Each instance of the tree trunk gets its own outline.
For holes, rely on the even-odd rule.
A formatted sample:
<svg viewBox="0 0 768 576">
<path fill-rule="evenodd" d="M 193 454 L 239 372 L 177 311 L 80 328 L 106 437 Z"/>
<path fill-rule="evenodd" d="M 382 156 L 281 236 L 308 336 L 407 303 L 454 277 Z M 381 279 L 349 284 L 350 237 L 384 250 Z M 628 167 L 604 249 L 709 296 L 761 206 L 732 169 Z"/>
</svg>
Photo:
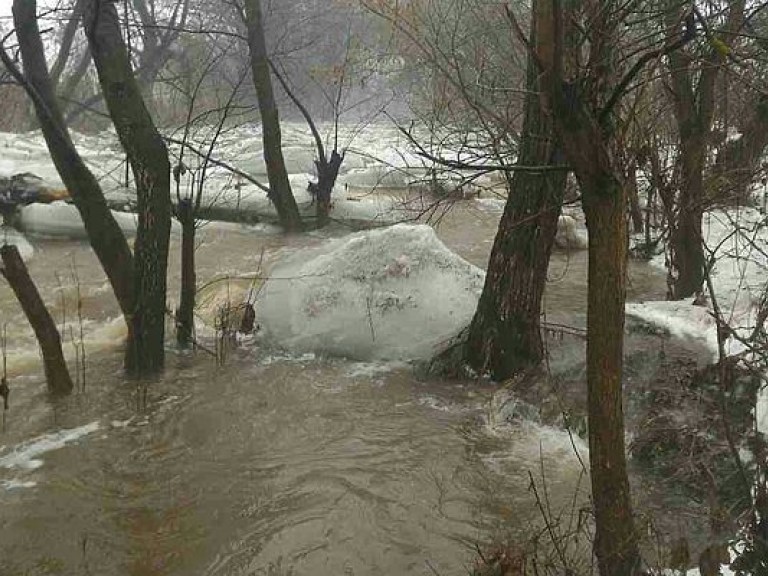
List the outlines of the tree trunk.
<svg viewBox="0 0 768 576">
<path fill-rule="evenodd" d="M 12 245 L 3 245 L 0 249 L 0 256 L 2 260 L 3 266 L 0 270 L 8 282 L 16 296 L 28 320 L 34 331 L 41 349 L 48 388 L 51 393 L 58 395 L 69 394 L 74 387 L 62 351 L 60 334 L 37 289 L 16 247 Z"/>
<path fill-rule="evenodd" d="M 643 213 L 640 204 L 637 182 L 637 166 L 632 162 L 627 171 L 627 188 L 630 206 L 630 214 L 633 225 L 633 231 L 636 233 L 642 233 L 644 230 L 644 224 Z"/>
<path fill-rule="evenodd" d="M 672 212 L 675 216 L 671 229 L 669 246 L 670 254 L 670 263 L 668 285 L 668 299 L 675 300 L 689 297 L 700 291 L 703 285 L 705 261 L 702 232 L 702 223 L 704 204 L 704 173 L 706 145 L 703 136 L 681 137 L 681 153 L 682 179 L 676 209 Z"/>
<path fill-rule="evenodd" d="M 191 200 L 185 199 L 177 206 L 178 219 L 182 228 L 181 273 L 180 304 L 176 312 L 176 319 L 177 341 L 180 346 L 186 347 L 192 342 L 194 327 L 194 316 L 196 289 L 195 251 L 195 238 L 196 226 L 194 208 Z"/>
<path fill-rule="evenodd" d="M 44 52 L 36 17 L 36 1 L 15 0 L 13 7 L 14 20 L 23 60 L 26 84 L 24 86 L 32 98 L 46 143 L 57 170 L 69 192 L 83 221 L 92 247 L 105 271 L 126 321 L 130 318 L 135 306 L 134 289 L 134 266 L 133 257 L 125 237 L 108 207 L 98 181 L 87 167 L 75 148 L 65 124 L 48 74 Z"/>
<path fill-rule="evenodd" d="M 544 352 L 540 329 L 541 302 L 545 286 L 550 255 L 555 236 L 567 179 L 567 171 L 535 173 L 518 171 L 514 173 L 488 265 L 484 288 L 471 324 L 465 350 L 465 361 L 479 373 L 489 372 L 495 380 L 503 380 L 526 368 L 540 363 Z M 518 161 L 520 165 L 552 165 L 560 153 L 553 130 L 552 120 L 542 109 L 539 97 L 539 72 L 535 62 L 529 57 L 527 77 L 528 93 L 525 104 L 525 115 Z"/>
<path fill-rule="evenodd" d="M 623 351 L 626 287 L 627 236 L 626 223 L 626 193 L 618 179 L 608 172 L 603 172 L 596 185 L 582 186 L 583 202 L 589 235 L 588 298 L 587 327 L 588 332 L 587 359 L 590 466 L 593 500 L 597 527 L 595 547 L 601 574 L 606 576 L 633 575 L 639 567 L 639 554 L 633 520 L 626 464 L 622 396 Z"/>
<path fill-rule="evenodd" d="M 331 205 L 331 200 L 332 192 L 336 182 L 340 168 L 343 162 L 344 156 L 339 154 L 336 150 L 332 150 L 330 161 L 323 158 L 315 162 L 318 175 L 318 183 L 310 183 L 310 190 L 313 194 L 316 205 L 317 226 L 320 228 L 328 224 Z"/>
<path fill-rule="evenodd" d="M 133 74 L 128 52 L 122 37 L 115 3 L 102 0 L 87 0 L 84 25 L 106 103 L 121 143 L 127 154 L 137 188 L 138 228 L 134 251 L 136 270 L 135 287 L 136 305 L 129 324 L 130 341 L 126 353 L 126 369 L 136 376 L 149 376 L 163 369 L 166 302 L 166 282 L 171 216 L 170 183 L 170 166 L 167 149 L 148 112 Z"/>
<path fill-rule="evenodd" d="M 756 100 L 750 104 L 751 113 L 742 128 L 743 132 L 741 138 L 727 142 L 719 148 L 714 170 L 714 174 L 718 180 L 722 198 L 731 200 L 743 204 L 749 204 L 749 188 L 760 169 L 760 162 L 768 145 L 768 95 L 761 93 L 755 96 Z"/>
<path fill-rule="evenodd" d="M 675 207 L 667 206 L 667 212 L 674 216 L 670 224 L 670 266 L 668 282 L 670 299 L 680 299 L 690 297 L 701 290 L 704 282 L 705 259 L 702 232 L 702 218 L 706 202 L 704 182 L 704 174 L 715 112 L 716 83 L 727 55 L 715 46 L 705 44 L 707 52 L 700 58 L 698 74 L 693 73 L 692 66 L 693 57 L 682 49 L 671 52 L 667 59 L 671 82 L 671 91 L 679 136 L 681 178 L 678 199 Z M 742 22 L 746 0 L 735 0 L 728 6 L 727 21 L 721 33 L 721 43 L 734 43 Z M 665 16 L 668 30 L 676 30 L 688 7 L 671 1 Z"/>
<path fill-rule="evenodd" d="M 72 48 L 82 13 L 83 4 L 84 0 L 74 0 L 70 17 L 65 26 L 59 46 L 57 56 L 51 68 L 50 76 L 54 87 L 58 86 L 61 77 L 65 69 L 72 52 Z"/>
<path fill-rule="evenodd" d="M 260 0 L 245 0 L 245 12 L 253 80 L 257 95 L 262 125 L 264 154 L 270 189 L 269 196 L 277 211 L 281 224 L 286 231 L 291 232 L 300 230 L 302 225 L 297 205 L 292 192 L 282 152 L 282 140 L 278 109 L 275 100 L 267 54 Z"/>
<path fill-rule="evenodd" d="M 595 104 L 606 102 L 613 83 L 615 71 L 613 66 L 618 23 L 611 11 L 609 2 L 596 2 L 585 16 L 589 21 L 589 61 L 601 63 L 590 71 L 589 82 L 583 77 L 566 77 L 564 70 L 567 57 L 574 52 L 574 19 L 570 7 L 564 10 L 562 0 L 540 0 L 534 4 L 540 27 L 548 31 L 552 52 L 550 58 L 540 58 L 544 68 L 543 99 L 551 108 L 567 159 L 579 182 L 589 235 L 587 346 L 588 426 L 590 453 L 590 470 L 596 529 L 594 548 L 601 576 L 633 576 L 640 571 L 640 553 L 634 525 L 626 462 L 622 392 L 623 352 L 626 287 L 627 231 L 627 195 L 622 176 L 620 143 L 613 129 L 612 111 Z M 588 84 L 592 91 L 580 90 Z"/>
</svg>

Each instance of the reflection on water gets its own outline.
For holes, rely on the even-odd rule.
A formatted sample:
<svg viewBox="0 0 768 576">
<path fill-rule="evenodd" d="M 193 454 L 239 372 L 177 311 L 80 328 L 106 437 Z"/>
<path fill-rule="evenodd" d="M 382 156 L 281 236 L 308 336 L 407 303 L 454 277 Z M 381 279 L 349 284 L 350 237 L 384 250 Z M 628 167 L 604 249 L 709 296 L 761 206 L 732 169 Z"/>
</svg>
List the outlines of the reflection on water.
<svg viewBox="0 0 768 576">
<path fill-rule="evenodd" d="M 53 404 L 46 399 L 33 342 L 6 287 L 0 287 L 0 309 L 8 325 L 13 394 L 0 442 L 0 457 L 21 442 L 55 431 L 99 422 L 97 431 L 39 456 L 44 465 L 34 470 L 0 469 L 0 479 L 14 482 L 0 489 L 0 574 L 189 575 L 291 574 L 324 575 L 426 574 L 461 575 L 472 560 L 472 545 L 515 530 L 525 532 L 538 515 L 528 487 L 528 472 L 546 471 L 552 507 L 569 504 L 583 476 L 566 434 L 528 423 L 504 432 L 488 427 L 486 413 L 491 387 L 466 382 L 421 382 L 404 366 L 388 369 L 338 360 L 291 358 L 246 341 L 218 368 L 208 355 L 171 352 L 163 380 L 141 388 L 122 379 L 120 365 L 121 322 L 109 322 L 116 306 L 86 245 L 38 241 L 31 270 L 60 320 L 66 311 L 66 325 L 78 324 L 73 269 L 79 279 L 83 322 L 90 335 L 86 389 Z M 322 239 L 318 237 L 285 239 L 227 226 L 211 226 L 202 230 L 198 259 L 201 279 L 255 273 L 263 256 L 265 269 L 283 253 Z M 479 265 L 488 259 L 496 218 L 473 210 L 450 216 L 439 231 L 449 245 Z M 551 313 L 583 312 L 584 256 L 556 256 L 546 303 Z M 645 294 L 664 289 L 659 276 L 640 270 L 635 286 Z M 171 286 L 179 282 L 175 263 Z"/>
</svg>

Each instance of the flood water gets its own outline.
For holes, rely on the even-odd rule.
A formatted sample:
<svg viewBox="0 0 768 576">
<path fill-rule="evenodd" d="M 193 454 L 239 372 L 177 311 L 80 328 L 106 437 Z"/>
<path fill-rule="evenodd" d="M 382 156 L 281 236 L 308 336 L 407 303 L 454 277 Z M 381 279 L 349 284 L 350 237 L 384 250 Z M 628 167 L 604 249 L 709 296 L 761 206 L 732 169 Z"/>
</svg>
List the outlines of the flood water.
<svg viewBox="0 0 768 576">
<path fill-rule="evenodd" d="M 474 546 L 525 533 L 539 518 L 529 486 L 529 470 L 538 478 L 544 469 L 552 507 L 569 505 L 586 480 L 567 433 L 531 423 L 499 428 L 488 423 L 488 407 L 493 388 L 480 382 L 419 380 L 408 367 L 363 364 L 337 359 L 289 356 L 250 339 L 233 348 L 221 366 L 207 353 L 179 353 L 169 344 L 168 369 L 160 381 L 140 386 L 123 379 L 121 372 L 121 323 L 113 318 L 117 308 L 87 244 L 32 239 L 37 252 L 29 267 L 59 322 L 66 315 L 67 351 L 72 352 L 71 337 L 79 338 L 76 283 L 80 291 L 87 356 L 85 382 L 73 396 L 53 403 L 47 399 L 35 343 L 6 285 L 0 283 L 0 317 L 7 326 L 12 397 L 0 438 L 0 574 L 137 575 L 345 575 L 466 574 L 475 557 Z M 265 270 L 283 254 L 324 240 L 320 235 L 289 239 L 238 226 L 213 225 L 200 229 L 199 283 L 218 277 L 249 275 Z M 555 254 L 546 300 L 547 315 L 578 324 L 584 313 L 586 265 L 585 253 Z M 485 266 L 498 216 L 464 207 L 446 219 L 438 231 L 447 245 L 475 264 Z M 632 266 L 631 298 L 663 298 L 665 285 L 660 273 L 639 263 Z M 178 281 L 177 237 L 172 260 L 172 296 Z"/>
</svg>

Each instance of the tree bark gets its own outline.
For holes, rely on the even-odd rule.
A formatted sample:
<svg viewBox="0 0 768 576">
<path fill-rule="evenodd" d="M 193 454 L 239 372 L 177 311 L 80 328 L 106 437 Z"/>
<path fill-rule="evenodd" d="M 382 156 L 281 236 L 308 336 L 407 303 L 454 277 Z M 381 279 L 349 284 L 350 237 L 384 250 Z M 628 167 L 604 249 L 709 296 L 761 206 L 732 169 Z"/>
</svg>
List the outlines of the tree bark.
<svg viewBox="0 0 768 576">
<path fill-rule="evenodd" d="M 671 211 L 674 215 L 670 233 L 670 265 L 668 283 L 668 299 L 675 300 L 690 297 L 701 290 L 704 280 L 705 255 L 703 246 L 702 223 L 704 208 L 704 175 L 706 148 L 705 139 L 700 135 L 681 138 L 681 173 L 682 179 L 676 209 Z"/>
<path fill-rule="evenodd" d="M 171 221 L 170 166 L 167 149 L 145 105 L 131 67 L 129 55 L 122 37 L 117 11 L 114 3 L 106 0 L 87 0 L 84 18 L 84 27 L 109 112 L 121 143 L 127 154 L 137 188 L 138 228 L 134 251 L 136 269 L 135 280 L 136 305 L 129 321 L 130 344 L 126 352 L 126 369 L 136 376 L 149 376 L 162 370 L 164 363 L 164 349 L 168 254 Z"/>
<path fill-rule="evenodd" d="M 495 380 L 503 380 L 526 368 L 539 364 L 543 358 L 544 351 L 540 328 L 541 301 L 545 287 L 549 260 L 565 191 L 567 171 L 535 173 L 518 171 L 514 173 L 488 265 L 484 288 L 471 324 L 464 354 L 466 362 L 479 373 L 489 372 Z M 529 56 L 524 121 L 518 160 L 519 165 L 553 165 L 560 153 L 551 117 L 541 108 L 539 70 L 533 58 Z M 534 29 L 532 43 L 538 35 Z"/>
<path fill-rule="evenodd" d="M 71 55 L 75 36 L 81 19 L 84 0 L 74 0 L 71 10 L 72 12 L 69 19 L 65 25 L 57 56 L 51 68 L 50 76 L 54 87 L 57 87 Z"/>
<path fill-rule="evenodd" d="M 669 242 L 670 262 L 668 282 L 670 299 L 680 299 L 690 297 L 701 290 L 704 280 L 706 259 L 704 253 L 702 230 L 702 219 L 706 204 L 704 177 L 714 118 L 716 82 L 726 57 L 717 47 L 711 46 L 702 59 L 697 82 L 692 71 L 692 57 L 682 49 L 671 52 L 668 56 L 668 65 L 671 81 L 671 90 L 679 136 L 681 181 L 676 207 L 667 206 L 667 212 L 673 215 Z M 736 0 L 729 6 L 727 19 L 721 42 L 732 43 L 743 19 L 745 0 Z M 682 11 L 689 8 L 672 2 L 666 16 L 666 25 L 672 31 L 679 26 Z"/>
<path fill-rule="evenodd" d="M 626 193 L 620 181 L 608 171 L 603 171 L 597 183 L 583 187 L 583 201 L 589 235 L 588 297 L 587 328 L 587 364 L 590 466 L 593 500 L 597 525 L 595 547 L 601 575 L 634 575 L 641 564 L 632 514 L 630 490 L 626 466 L 622 393 L 623 349 L 625 314 L 627 241 L 626 218 Z"/>
<path fill-rule="evenodd" d="M 633 225 L 633 231 L 636 233 L 642 233 L 644 230 L 644 222 L 642 209 L 640 203 L 637 182 L 637 166 L 633 163 L 627 168 L 627 187 L 629 202 L 629 210 Z"/>
<path fill-rule="evenodd" d="M 717 187 L 722 191 L 720 197 L 744 204 L 749 202 L 749 188 L 760 169 L 760 162 L 768 145 L 768 95 L 760 93 L 754 96 L 755 100 L 749 103 L 749 116 L 743 124 L 741 138 L 727 142 L 719 149 L 714 170 L 714 175 L 721 184 Z"/>
<path fill-rule="evenodd" d="M 180 303 L 176 313 L 176 321 L 177 341 L 180 346 L 187 347 L 192 341 L 194 329 L 194 315 L 196 291 L 195 246 L 195 240 L 196 224 L 194 207 L 191 200 L 183 199 L 177 207 L 177 216 L 182 228 L 181 271 Z"/>
<path fill-rule="evenodd" d="M 127 321 L 135 308 L 134 286 L 134 266 L 133 257 L 125 237 L 109 209 L 99 184 L 78 153 L 68 132 L 49 77 L 42 43 L 36 17 L 36 2 L 28 0 L 15 0 L 13 7 L 14 20 L 24 66 L 23 84 L 33 101 L 43 134 L 54 164 L 70 194 L 83 221 L 92 247 L 105 271 L 122 312 Z"/>
<path fill-rule="evenodd" d="M 627 472 L 622 399 L 623 350 L 626 288 L 627 230 L 626 224 L 627 194 L 620 164 L 619 142 L 613 130 L 613 121 L 597 103 L 607 102 L 614 79 L 614 59 L 617 22 L 608 2 L 596 2 L 585 18 L 589 18 L 589 61 L 601 63 L 590 70 L 589 83 L 591 91 L 582 91 L 586 78 L 567 78 L 564 71 L 566 55 L 573 52 L 573 15 L 563 9 L 561 0 L 538 0 L 535 4 L 539 18 L 547 23 L 553 52 L 551 59 L 542 59 L 546 88 L 543 92 L 545 104 L 551 107 L 567 158 L 579 182 L 589 235 L 588 296 L 587 325 L 587 367 L 590 470 L 596 529 L 594 548 L 601 576 L 632 576 L 638 573 L 641 565 L 637 535 L 635 531 Z"/>
<path fill-rule="evenodd" d="M 257 95 L 262 125 L 264 156 L 267 169 L 270 190 L 269 197 L 275 206 L 282 226 L 288 233 L 301 230 L 302 224 L 296 202 L 292 192 L 282 152 L 282 140 L 278 108 L 275 100 L 266 46 L 261 5 L 261 0 L 245 0 L 244 5 L 253 80 Z"/>
<path fill-rule="evenodd" d="M 334 149 L 331 154 L 330 160 L 327 160 L 323 157 L 315 162 L 318 175 L 318 183 L 309 183 L 309 187 L 315 199 L 316 207 L 317 227 L 323 227 L 328 224 L 330 218 L 331 200 L 332 193 L 342 164 L 345 156 Z"/>
<path fill-rule="evenodd" d="M 8 282 L 16 296 L 23 311 L 34 331 L 42 353 L 46 378 L 49 391 L 54 394 L 61 395 L 69 394 L 73 390 L 73 385 L 62 350 L 60 334 L 33 281 L 16 247 L 12 245 L 2 245 L 0 249 L 0 255 L 3 265 L 0 271 Z"/>
</svg>

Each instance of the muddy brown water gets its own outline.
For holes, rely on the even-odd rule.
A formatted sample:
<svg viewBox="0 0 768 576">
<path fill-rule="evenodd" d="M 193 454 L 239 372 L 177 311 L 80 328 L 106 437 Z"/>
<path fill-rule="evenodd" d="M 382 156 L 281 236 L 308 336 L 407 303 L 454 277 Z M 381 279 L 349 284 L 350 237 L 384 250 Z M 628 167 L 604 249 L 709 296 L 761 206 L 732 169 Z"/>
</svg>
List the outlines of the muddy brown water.
<svg viewBox="0 0 768 576">
<path fill-rule="evenodd" d="M 8 288 L 0 284 L 0 315 L 8 330 L 12 398 L 0 437 L 0 571 L 1 575 L 72 574 L 157 576 L 164 575 L 345 575 L 466 574 L 475 556 L 473 545 L 528 532 L 538 518 L 527 475 L 545 470 L 552 507 L 565 506 L 584 498 L 584 476 L 566 433 L 529 422 L 501 429 L 488 424 L 488 410 L 492 389 L 487 383 L 419 381 L 407 367 L 386 367 L 332 359 L 287 356 L 250 340 L 233 349 L 221 367 L 206 353 L 180 353 L 169 345 L 168 368 L 161 380 L 140 387 L 123 379 L 120 371 L 122 327 L 113 317 L 117 308 L 93 256 L 85 243 L 32 240 L 37 252 L 30 268 L 59 320 L 66 313 L 66 335 L 80 334 L 73 274 L 79 279 L 87 354 L 85 386 L 69 398 L 54 402 L 47 400 L 35 345 Z M 289 239 L 237 226 L 211 225 L 200 230 L 199 279 L 250 274 L 268 267 L 284 253 L 324 240 L 320 235 Z M 547 315 L 578 324 L 585 311 L 586 254 L 555 254 L 546 299 Z M 484 266 L 492 244 L 497 216 L 473 209 L 459 209 L 438 228 L 443 241 L 473 263 Z M 663 297 L 664 277 L 644 264 L 632 264 L 630 296 L 636 299 Z M 48 452 L 34 452 L 57 432 L 89 426 L 90 433 Z M 40 460 L 30 466 L 8 465 L 15 450 Z M 171 282 L 175 289 L 179 276 L 174 256 Z"/>
</svg>

